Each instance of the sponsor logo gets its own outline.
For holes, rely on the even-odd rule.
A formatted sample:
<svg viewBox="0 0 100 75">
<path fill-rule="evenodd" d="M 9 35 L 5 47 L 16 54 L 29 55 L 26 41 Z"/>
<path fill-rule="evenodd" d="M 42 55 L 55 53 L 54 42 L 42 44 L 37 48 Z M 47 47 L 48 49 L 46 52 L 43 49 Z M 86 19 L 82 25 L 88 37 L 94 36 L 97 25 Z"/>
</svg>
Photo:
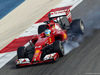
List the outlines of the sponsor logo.
<svg viewBox="0 0 100 75">
<path fill-rule="evenodd" d="M 39 54 L 35 54 L 34 57 L 37 57 L 38 55 Z"/>
<path fill-rule="evenodd" d="M 50 43 L 51 42 L 51 38 L 49 38 Z"/>
<path fill-rule="evenodd" d="M 40 51 L 41 50 L 36 50 L 35 53 L 39 53 Z"/>
<path fill-rule="evenodd" d="M 54 12 L 50 12 L 51 16 L 52 15 L 63 13 L 65 14 L 69 12 L 69 9 L 65 9 L 65 10 L 56 11 Z"/>
<path fill-rule="evenodd" d="M 41 46 L 37 46 L 34 48 L 41 48 Z"/>
<path fill-rule="evenodd" d="M 19 59 L 16 64 L 21 64 L 30 63 L 30 60 L 27 58 L 23 58 L 25 59 Z"/>
<path fill-rule="evenodd" d="M 44 61 L 45 60 L 53 59 L 53 58 L 56 53 L 51 53 L 53 54 L 49 54 L 44 57 Z"/>
<path fill-rule="evenodd" d="M 41 50 L 36 50 L 35 53 L 34 57 L 37 57 L 40 51 Z"/>
</svg>

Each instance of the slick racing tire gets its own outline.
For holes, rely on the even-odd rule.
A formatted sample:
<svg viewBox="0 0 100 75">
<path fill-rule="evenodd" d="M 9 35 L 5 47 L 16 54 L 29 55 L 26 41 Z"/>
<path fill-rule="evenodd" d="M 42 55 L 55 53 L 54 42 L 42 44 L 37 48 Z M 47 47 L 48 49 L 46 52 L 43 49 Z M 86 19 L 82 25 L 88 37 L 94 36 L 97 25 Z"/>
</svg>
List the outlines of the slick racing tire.
<svg viewBox="0 0 100 75">
<path fill-rule="evenodd" d="M 17 53 L 18 59 L 23 58 L 25 58 L 25 53 L 23 52 L 25 52 L 24 48 L 26 47 L 21 46 L 23 47 L 19 47 L 17 50 Z"/>
<path fill-rule="evenodd" d="M 38 34 L 40 34 L 46 30 L 46 25 L 40 25 L 38 28 Z"/>
<path fill-rule="evenodd" d="M 71 24 L 70 23 L 71 29 L 73 33 L 84 34 L 84 29 L 85 29 L 83 21 L 80 19 L 77 19 L 73 20 Z"/>
<path fill-rule="evenodd" d="M 63 45 L 61 41 L 58 40 L 54 42 L 53 45 L 54 52 L 58 52 L 58 53 L 60 57 L 64 56 L 64 50 Z"/>
</svg>

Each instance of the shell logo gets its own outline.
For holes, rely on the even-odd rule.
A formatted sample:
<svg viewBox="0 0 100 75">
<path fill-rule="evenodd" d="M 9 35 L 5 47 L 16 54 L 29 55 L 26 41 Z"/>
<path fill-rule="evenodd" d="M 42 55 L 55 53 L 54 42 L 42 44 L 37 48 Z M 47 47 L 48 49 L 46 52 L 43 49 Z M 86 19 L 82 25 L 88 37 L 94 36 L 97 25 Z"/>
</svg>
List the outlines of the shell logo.
<svg viewBox="0 0 100 75">
<path fill-rule="evenodd" d="M 35 53 L 39 53 L 40 51 L 41 50 L 36 50 Z"/>
<path fill-rule="evenodd" d="M 37 57 L 39 55 L 34 55 L 34 57 Z"/>
</svg>

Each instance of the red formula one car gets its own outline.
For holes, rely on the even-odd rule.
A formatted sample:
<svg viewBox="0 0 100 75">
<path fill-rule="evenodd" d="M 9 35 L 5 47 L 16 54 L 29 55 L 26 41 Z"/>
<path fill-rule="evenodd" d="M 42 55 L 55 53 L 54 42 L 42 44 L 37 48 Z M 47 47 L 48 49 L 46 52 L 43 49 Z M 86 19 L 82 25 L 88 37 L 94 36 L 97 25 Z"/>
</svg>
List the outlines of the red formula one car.
<svg viewBox="0 0 100 75">
<path fill-rule="evenodd" d="M 84 26 L 83 22 L 79 19 L 72 20 L 71 14 L 69 10 L 67 11 L 66 11 L 62 10 L 64 11 L 60 11 L 50 12 L 48 19 L 49 17 L 49 21 L 44 22 L 44 25 L 40 25 L 38 28 L 38 35 L 34 35 L 34 37 L 30 40 L 30 44 L 26 47 L 22 46 L 24 47 L 19 47 L 17 51 L 18 60 L 17 58 L 16 62 L 16 66 L 18 67 L 28 65 L 37 64 L 47 62 L 55 61 L 60 57 L 64 56 L 64 51 L 63 44 L 67 39 L 68 41 L 70 36 L 71 37 L 81 34 L 85 33 L 84 32 Z M 64 23 L 62 20 L 65 16 L 67 20 L 64 21 L 70 23 L 68 24 Z"/>
</svg>

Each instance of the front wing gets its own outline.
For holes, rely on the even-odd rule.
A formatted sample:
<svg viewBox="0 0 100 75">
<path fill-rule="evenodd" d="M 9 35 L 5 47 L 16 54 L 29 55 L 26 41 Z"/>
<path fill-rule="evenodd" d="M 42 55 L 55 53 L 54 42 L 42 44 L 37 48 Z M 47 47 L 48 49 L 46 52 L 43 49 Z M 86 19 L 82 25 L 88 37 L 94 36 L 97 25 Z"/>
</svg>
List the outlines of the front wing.
<svg viewBox="0 0 100 75">
<path fill-rule="evenodd" d="M 23 58 L 17 59 L 15 63 L 16 65 L 16 67 L 26 66 L 31 65 L 43 63 L 55 61 L 59 58 L 59 54 L 57 53 L 54 53 L 46 55 L 43 59 L 43 61 L 30 61 L 29 58 Z"/>
</svg>

